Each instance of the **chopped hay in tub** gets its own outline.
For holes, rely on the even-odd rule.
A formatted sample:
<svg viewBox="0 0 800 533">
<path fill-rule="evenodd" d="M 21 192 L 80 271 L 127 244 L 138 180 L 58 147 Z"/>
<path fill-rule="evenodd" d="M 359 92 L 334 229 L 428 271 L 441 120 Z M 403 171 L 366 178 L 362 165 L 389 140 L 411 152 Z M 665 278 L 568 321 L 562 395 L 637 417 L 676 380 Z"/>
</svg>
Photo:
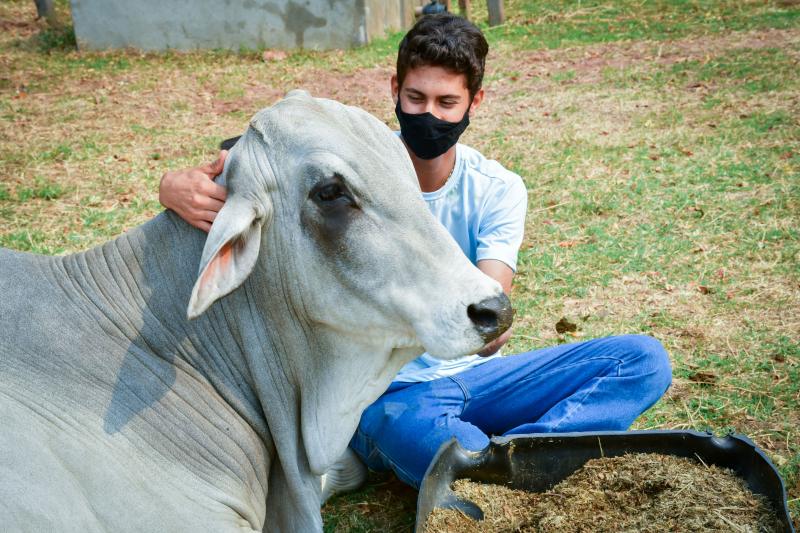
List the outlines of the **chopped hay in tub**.
<svg viewBox="0 0 800 533">
<path fill-rule="evenodd" d="M 618 457 L 593 459 L 547 492 L 535 493 L 462 479 L 454 482 L 453 489 L 459 497 L 476 503 L 484 512 L 484 520 L 476 521 L 457 510 L 435 508 L 426 521 L 425 533 L 544 532 L 686 532 L 709 531 L 742 532 L 773 532 L 781 529 L 774 510 L 766 499 L 759 495 L 754 495 L 732 471 L 675 456 L 652 454 L 631 454 Z"/>
</svg>

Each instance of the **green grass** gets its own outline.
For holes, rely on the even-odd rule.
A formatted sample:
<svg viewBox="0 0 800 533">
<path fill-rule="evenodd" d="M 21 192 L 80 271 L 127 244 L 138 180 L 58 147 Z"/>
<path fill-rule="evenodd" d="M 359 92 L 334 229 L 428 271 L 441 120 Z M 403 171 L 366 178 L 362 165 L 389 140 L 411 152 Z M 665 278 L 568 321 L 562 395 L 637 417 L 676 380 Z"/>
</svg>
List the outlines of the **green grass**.
<svg viewBox="0 0 800 533">
<path fill-rule="evenodd" d="M 511 23 L 486 31 L 492 41 L 512 40 L 524 48 L 553 48 L 620 41 L 673 39 L 690 35 L 752 30 L 762 28 L 793 28 L 800 22 L 800 11 L 791 7 L 782 7 L 774 2 L 754 1 L 741 2 L 706 0 L 659 0 L 655 1 L 619 0 L 611 2 L 602 0 L 547 1 L 533 2 L 522 0 L 508 0 L 506 8 Z M 479 9 L 481 17 L 484 11 Z"/>
<path fill-rule="evenodd" d="M 775 1 L 558 1 L 506 0 L 507 24 L 487 29 L 483 2 L 472 2 L 492 47 L 485 81 L 489 96 L 463 139 L 524 177 L 529 190 L 528 220 L 513 296 L 518 316 L 508 353 L 609 334 L 645 332 L 662 340 L 672 357 L 675 383 L 666 396 L 636 422 L 635 428 L 682 428 L 745 433 L 767 452 L 784 476 L 795 518 L 800 515 L 800 179 L 800 8 Z M 33 25 L 0 35 L 0 60 L 7 68 L 0 80 L 0 238 L 0 246 L 40 253 L 70 253 L 103 242 L 158 213 L 157 184 L 164 171 L 210 161 L 220 140 L 242 132 L 252 114 L 296 86 L 363 107 L 394 125 L 387 79 L 402 32 L 347 53 L 295 51 L 282 61 L 264 62 L 259 51 L 178 53 L 76 52 L 70 32 Z M 335 499 L 324 508 L 326 531 L 407 531 L 414 520 L 414 493 L 389 477 L 374 475 L 365 491 Z M 16 0 L 0 4 L 0 20 L 32 20 L 32 2 Z M 553 326 L 563 316 L 571 317 L 580 327 L 575 336 L 558 334 Z"/>
</svg>

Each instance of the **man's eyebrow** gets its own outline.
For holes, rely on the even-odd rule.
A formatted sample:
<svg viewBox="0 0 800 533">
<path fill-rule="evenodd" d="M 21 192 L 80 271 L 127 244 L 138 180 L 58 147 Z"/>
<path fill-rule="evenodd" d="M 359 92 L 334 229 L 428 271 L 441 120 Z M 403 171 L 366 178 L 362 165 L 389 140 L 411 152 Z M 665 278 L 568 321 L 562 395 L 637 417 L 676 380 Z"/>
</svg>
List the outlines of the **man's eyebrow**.
<svg viewBox="0 0 800 533">
<path fill-rule="evenodd" d="M 418 90 L 413 88 L 404 88 L 405 92 L 415 96 L 426 96 L 424 92 Z M 460 100 L 462 95 L 455 94 L 446 94 L 437 96 L 438 99 L 451 99 Z"/>
</svg>

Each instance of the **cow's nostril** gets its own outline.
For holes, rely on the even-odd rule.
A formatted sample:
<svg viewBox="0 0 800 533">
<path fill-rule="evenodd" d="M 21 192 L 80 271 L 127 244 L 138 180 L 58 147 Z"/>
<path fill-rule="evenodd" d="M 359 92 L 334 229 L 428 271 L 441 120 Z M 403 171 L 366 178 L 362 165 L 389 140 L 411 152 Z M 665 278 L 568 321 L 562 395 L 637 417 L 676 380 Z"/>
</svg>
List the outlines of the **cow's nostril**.
<svg viewBox="0 0 800 533">
<path fill-rule="evenodd" d="M 486 299 L 476 304 L 472 304 L 468 306 L 467 311 L 468 316 L 485 342 L 489 342 L 499 336 L 511 326 L 514 312 L 509 300 L 504 293 L 498 296 Z"/>
<path fill-rule="evenodd" d="M 496 329 L 498 321 L 496 312 L 495 311 L 480 304 L 472 304 L 468 306 L 467 312 L 470 319 L 481 331 Z"/>
</svg>

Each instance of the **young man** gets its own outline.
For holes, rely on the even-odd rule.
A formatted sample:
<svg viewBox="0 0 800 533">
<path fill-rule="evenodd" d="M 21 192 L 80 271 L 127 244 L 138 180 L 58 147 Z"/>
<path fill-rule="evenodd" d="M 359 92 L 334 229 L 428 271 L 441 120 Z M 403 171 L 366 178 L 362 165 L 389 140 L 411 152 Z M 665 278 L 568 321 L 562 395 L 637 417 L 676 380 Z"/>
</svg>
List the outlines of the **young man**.
<svg viewBox="0 0 800 533">
<path fill-rule="evenodd" d="M 455 436 L 463 447 L 477 451 L 487 446 L 491 435 L 625 429 L 663 394 L 672 379 L 668 356 L 658 341 L 646 336 L 609 337 L 503 357 L 497 352 L 510 336 L 509 331 L 476 355 L 442 362 L 424 354 L 404 367 L 386 392 L 364 412 L 347 454 L 323 478 L 323 500 L 334 493 L 359 487 L 367 475 L 362 463 L 375 470 L 393 470 L 400 478 L 417 489 L 437 449 Z M 510 292 L 523 233 L 528 194 L 520 177 L 457 141 L 485 96 L 481 87 L 488 44 L 479 30 L 467 21 L 449 14 L 424 17 L 407 33 L 399 48 L 396 73 L 390 81 L 402 138 L 415 168 L 423 197 L 435 217 L 444 225 L 474 264 Z M 211 180 L 222 170 L 225 152 L 211 165 L 164 174 L 160 190 L 161 203 L 206 232 L 225 199 L 225 190 Z"/>
</svg>

